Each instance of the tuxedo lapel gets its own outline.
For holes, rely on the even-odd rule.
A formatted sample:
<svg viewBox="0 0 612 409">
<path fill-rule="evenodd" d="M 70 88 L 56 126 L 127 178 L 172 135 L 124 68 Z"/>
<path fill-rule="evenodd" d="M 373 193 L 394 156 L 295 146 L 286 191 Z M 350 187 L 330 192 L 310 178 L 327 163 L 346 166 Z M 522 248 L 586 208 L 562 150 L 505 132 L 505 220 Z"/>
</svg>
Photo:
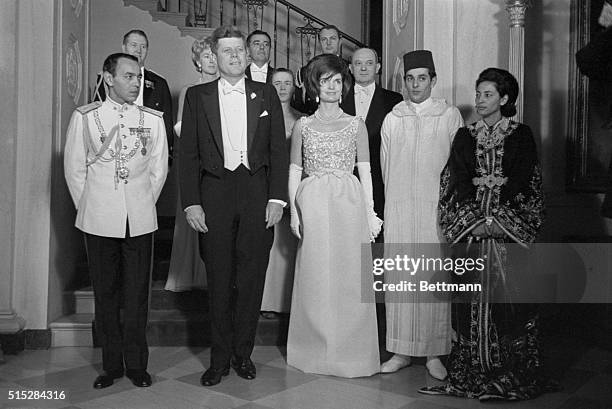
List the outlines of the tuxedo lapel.
<svg viewBox="0 0 612 409">
<path fill-rule="evenodd" d="M 355 103 L 355 99 L 354 86 L 352 86 L 347 93 L 346 97 L 343 100 L 342 106 L 341 106 L 344 112 L 350 115 L 354 115 L 356 114 Z"/>
<path fill-rule="evenodd" d="M 204 89 L 204 92 L 200 94 L 210 129 L 220 154 L 223 159 L 223 144 L 221 124 L 218 88 L 218 79 L 208 84 Z"/>
<path fill-rule="evenodd" d="M 365 119 L 366 127 L 373 121 L 375 121 L 379 111 L 376 107 L 382 107 L 384 104 L 384 98 L 383 93 L 380 87 L 376 85 L 368 111 Z"/>
<path fill-rule="evenodd" d="M 152 87 L 147 87 L 147 83 L 151 83 L 154 87 L 156 85 L 155 84 L 152 80 L 149 72 L 146 68 L 144 71 L 143 92 L 143 105 L 149 107 L 150 107 L 150 100 L 153 89 Z"/>
<path fill-rule="evenodd" d="M 256 90 L 250 80 L 245 80 L 245 92 L 247 112 L 247 151 L 250 151 L 255 134 L 261 109 L 262 94 L 263 90 L 260 88 Z"/>
<path fill-rule="evenodd" d="M 252 76 L 250 68 L 250 64 L 249 64 L 246 69 L 245 72 L 245 76 L 250 80 L 252 80 Z"/>
</svg>

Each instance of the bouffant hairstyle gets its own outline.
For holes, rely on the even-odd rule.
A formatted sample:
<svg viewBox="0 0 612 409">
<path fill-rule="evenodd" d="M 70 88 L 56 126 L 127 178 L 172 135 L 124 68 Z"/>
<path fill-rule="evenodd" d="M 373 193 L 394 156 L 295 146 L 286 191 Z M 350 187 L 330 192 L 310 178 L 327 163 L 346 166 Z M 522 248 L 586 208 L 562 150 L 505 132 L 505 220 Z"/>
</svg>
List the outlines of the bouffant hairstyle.
<svg viewBox="0 0 612 409">
<path fill-rule="evenodd" d="M 310 98 L 314 100 L 319 96 L 320 90 L 320 81 L 323 79 L 329 78 L 337 74 L 341 74 L 343 83 L 342 96 L 344 96 L 350 87 L 351 83 L 349 69 L 345 62 L 338 56 L 331 54 L 321 54 L 312 58 L 306 67 L 306 79 L 305 83 L 307 92 Z"/>
<path fill-rule="evenodd" d="M 210 37 L 205 37 L 207 38 L 203 38 L 195 40 L 191 47 L 192 57 L 192 61 L 196 68 L 197 72 L 201 72 L 202 70 L 200 63 L 201 53 L 205 50 L 210 48 L 212 52 L 212 41 Z"/>
<path fill-rule="evenodd" d="M 511 73 L 506 70 L 495 68 L 488 68 L 481 72 L 476 81 L 476 88 L 481 83 L 487 81 L 494 83 L 497 90 L 501 98 L 506 95 L 509 97 L 507 103 L 500 107 L 500 112 L 503 117 L 513 117 L 517 113 L 515 104 L 519 91 L 519 86 L 517 80 Z"/>
</svg>

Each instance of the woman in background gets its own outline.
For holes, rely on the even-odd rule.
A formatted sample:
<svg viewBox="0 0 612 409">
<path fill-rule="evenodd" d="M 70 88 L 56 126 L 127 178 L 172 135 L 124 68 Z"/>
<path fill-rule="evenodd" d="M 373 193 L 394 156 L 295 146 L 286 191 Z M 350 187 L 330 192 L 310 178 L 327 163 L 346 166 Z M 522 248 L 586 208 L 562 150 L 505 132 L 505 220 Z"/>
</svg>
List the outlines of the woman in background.
<svg viewBox="0 0 612 409">
<path fill-rule="evenodd" d="M 184 291 L 206 287 L 206 274 L 204 264 L 199 253 L 199 244 L 198 233 L 188 226 L 183 209 L 181 207 L 180 192 L 178 192 L 175 225 L 169 270 L 165 289 L 171 291 Z M 173 127 L 178 138 L 177 142 L 176 160 L 180 160 L 180 142 L 181 124 L 185 94 L 189 87 L 213 81 L 218 77 L 216 58 L 211 49 L 212 44 L 209 38 L 194 40 L 191 50 L 193 63 L 200 74 L 198 81 L 183 88 L 180 93 L 177 117 L 177 122 Z"/>
<path fill-rule="evenodd" d="M 291 303 L 291 292 L 293 284 L 293 275 L 295 264 L 295 256 L 297 245 L 297 240 L 292 234 L 290 228 L 290 216 L 287 212 L 275 227 L 275 233 L 267 270 L 261 308 L 263 318 L 274 318 L 276 314 L 289 312 Z M 276 88 L 282 107 L 285 125 L 288 149 L 290 146 L 291 133 L 295 122 L 302 114 L 289 105 L 295 88 L 293 80 L 293 73 L 289 69 L 277 68 L 272 75 L 272 85 Z"/>
</svg>

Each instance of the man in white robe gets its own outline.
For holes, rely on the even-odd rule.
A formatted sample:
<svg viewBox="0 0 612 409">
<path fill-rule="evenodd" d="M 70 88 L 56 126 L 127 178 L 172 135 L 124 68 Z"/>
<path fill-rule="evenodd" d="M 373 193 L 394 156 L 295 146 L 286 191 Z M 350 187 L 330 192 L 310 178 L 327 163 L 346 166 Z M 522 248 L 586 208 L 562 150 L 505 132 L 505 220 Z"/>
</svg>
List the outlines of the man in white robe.
<svg viewBox="0 0 612 409">
<path fill-rule="evenodd" d="M 431 98 L 431 92 L 436 83 L 436 74 L 431 52 L 427 50 L 415 50 L 404 55 L 405 82 L 407 99 L 397 104 L 384 120 L 381 131 L 381 165 L 385 190 L 385 243 L 442 243 L 443 237 L 439 231 L 437 210 L 439 195 L 440 174 L 448 159 L 454 134 L 464 124 L 459 110 L 441 99 Z M 451 343 L 450 302 L 423 302 L 424 295 L 417 292 L 406 292 L 401 294 L 386 294 L 386 310 L 387 324 L 386 349 L 396 355 L 381 365 L 381 372 L 386 373 L 394 372 L 409 365 L 411 356 L 427 356 L 427 370 L 434 378 L 445 379 L 446 371 L 438 356 L 450 353 Z M 385 272 L 385 282 L 395 282 L 404 279 L 399 272 Z M 420 253 L 411 256 L 420 257 Z"/>
</svg>

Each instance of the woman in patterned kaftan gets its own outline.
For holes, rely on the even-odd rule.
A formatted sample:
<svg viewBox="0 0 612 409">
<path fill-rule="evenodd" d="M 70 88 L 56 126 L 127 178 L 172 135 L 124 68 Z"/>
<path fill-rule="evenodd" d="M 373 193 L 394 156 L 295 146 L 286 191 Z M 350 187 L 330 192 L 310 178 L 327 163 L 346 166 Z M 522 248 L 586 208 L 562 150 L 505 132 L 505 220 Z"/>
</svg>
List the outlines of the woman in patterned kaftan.
<svg viewBox="0 0 612 409">
<path fill-rule="evenodd" d="M 509 119 L 517 113 L 514 105 L 519 91 L 516 79 L 507 71 L 490 67 L 482 72 L 476 82 L 476 110 L 482 119 L 472 125 L 459 129 L 452 146 L 450 158 L 442 175 L 439 209 L 441 226 L 449 243 L 467 242 L 478 249 L 479 257 L 486 257 L 487 266 L 479 277 L 483 290 L 474 294 L 468 304 L 455 304 L 455 320 L 458 339 L 454 344 L 447 364 L 448 376 L 446 385 L 420 389 L 422 393 L 452 395 L 486 400 L 491 399 L 516 400 L 533 398 L 550 387 L 542 378 L 536 318 L 532 316 L 521 321 L 516 313 L 520 305 L 492 303 L 493 290 L 504 282 L 504 269 L 503 256 L 506 244 L 517 243 L 525 245 L 534 241 L 542 223 L 544 207 L 535 141 L 529 127 Z"/>
</svg>

